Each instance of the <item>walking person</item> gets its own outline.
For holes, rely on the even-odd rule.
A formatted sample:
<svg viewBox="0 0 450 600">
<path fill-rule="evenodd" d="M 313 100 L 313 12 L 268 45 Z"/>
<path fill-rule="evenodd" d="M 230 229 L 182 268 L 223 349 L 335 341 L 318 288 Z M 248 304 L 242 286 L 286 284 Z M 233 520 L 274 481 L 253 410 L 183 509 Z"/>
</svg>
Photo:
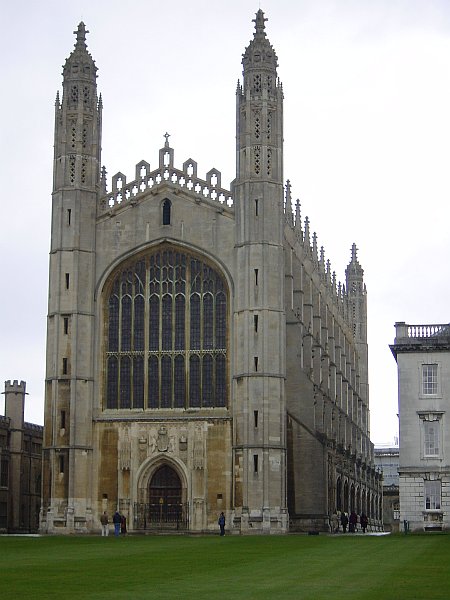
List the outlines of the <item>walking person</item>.
<svg viewBox="0 0 450 600">
<path fill-rule="evenodd" d="M 223 512 L 221 512 L 219 517 L 218 522 L 220 529 L 220 536 L 224 536 L 225 534 L 225 517 Z"/>
<path fill-rule="evenodd" d="M 117 511 L 116 511 L 113 516 L 114 531 L 114 535 L 117 537 L 118 535 L 119 537 L 122 518 L 119 512 Z"/>
<path fill-rule="evenodd" d="M 109 519 L 106 511 L 104 511 L 100 518 L 102 528 L 102 532 L 101 535 L 104 536 L 108 536 L 109 534 Z"/>
</svg>

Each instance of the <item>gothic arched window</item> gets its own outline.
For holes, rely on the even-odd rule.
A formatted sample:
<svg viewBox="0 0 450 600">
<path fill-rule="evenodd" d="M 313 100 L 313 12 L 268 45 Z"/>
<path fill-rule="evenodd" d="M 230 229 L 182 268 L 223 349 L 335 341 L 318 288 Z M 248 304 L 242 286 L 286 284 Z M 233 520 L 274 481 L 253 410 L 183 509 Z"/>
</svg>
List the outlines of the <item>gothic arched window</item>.
<svg viewBox="0 0 450 600">
<path fill-rule="evenodd" d="M 171 223 L 171 204 L 170 200 L 166 199 L 165 199 L 162 206 L 162 214 L 163 220 L 162 224 L 165 225 L 170 225 Z"/>
<path fill-rule="evenodd" d="M 164 247 L 117 268 L 107 283 L 104 294 L 105 328 L 105 409 L 141 409 L 202 408 L 225 407 L 227 403 L 227 381 L 228 299 L 227 287 L 223 276 L 206 261 L 168 246 Z"/>
</svg>

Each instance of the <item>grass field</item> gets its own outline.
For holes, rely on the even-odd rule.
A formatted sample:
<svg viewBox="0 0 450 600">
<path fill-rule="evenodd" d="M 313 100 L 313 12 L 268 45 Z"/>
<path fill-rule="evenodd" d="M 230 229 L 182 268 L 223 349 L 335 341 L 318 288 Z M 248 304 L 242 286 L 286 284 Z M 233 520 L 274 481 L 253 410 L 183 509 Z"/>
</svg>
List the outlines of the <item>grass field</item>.
<svg viewBox="0 0 450 600">
<path fill-rule="evenodd" d="M 296 535 L 265 537 L 216 536 L 194 537 L 187 536 L 85 537 L 0 537 L 0 599 L 110 599 L 235 599 L 340 599 L 426 600 L 450 598 L 450 535 L 440 534 L 374 537 L 358 535 L 300 536 Z"/>
</svg>

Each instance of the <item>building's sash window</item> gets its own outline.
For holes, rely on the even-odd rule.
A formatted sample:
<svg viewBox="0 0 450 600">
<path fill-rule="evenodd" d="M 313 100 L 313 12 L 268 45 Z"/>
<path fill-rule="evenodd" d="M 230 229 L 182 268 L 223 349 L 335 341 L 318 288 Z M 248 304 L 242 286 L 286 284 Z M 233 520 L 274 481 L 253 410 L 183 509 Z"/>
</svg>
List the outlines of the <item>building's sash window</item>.
<svg viewBox="0 0 450 600">
<path fill-rule="evenodd" d="M 422 364 L 422 395 L 426 396 L 433 395 L 437 395 L 438 391 L 438 364 Z"/>
<path fill-rule="evenodd" d="M 440 510 L 441 506 L 441 481 L 437 480 L 424 480 L 424 486 L 425 508 L 427 510 Z"/>
<path fill-rule="evenodd" d="M 188 408 L 225 407 L 227 403 L 227 346 L 228 296 L 226 283 L 222 275 L 205 261 L 167 246 L 118 269 L 107 284 L 104 299 L 105 323 L 105 360 L 106 374 L 104 407 L 109 409 Z"/>
</svg>

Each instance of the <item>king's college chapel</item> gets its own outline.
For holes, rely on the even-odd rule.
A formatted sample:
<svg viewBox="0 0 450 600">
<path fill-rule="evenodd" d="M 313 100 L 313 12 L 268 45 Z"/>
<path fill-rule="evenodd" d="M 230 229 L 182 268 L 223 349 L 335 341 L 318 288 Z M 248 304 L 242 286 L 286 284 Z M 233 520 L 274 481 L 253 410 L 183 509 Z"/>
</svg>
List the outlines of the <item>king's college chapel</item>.
<svg viewBox="0 0 450 600">
<path fill-rule="evenodd" d="M 167 135 L 152 164 L 141 159 L 130 178 L 119 172 L 108 182 L 101 161 L 102 101 L 97 92 L 97 67 L 86 46 L 86 25 L 79 23 L 75 47 L 64 65 L 62 96 L 56 99 L 47 347 L 43 498 L 40 520 L 41 532 L 76 533 L 99 531 L 102 511 L 111 514 L 117 509 L 127 517 L 128 531 L 179 530 L 201 532 L 216 530 L 218 514 L 225 512 L 227 530 L 233 533 L 282 533 L 290 531 L 328 531 L 330 515 L 336 511 L 366 512 L 373 527 L 381 523 L 381 480 L 373 461 L 373 446 L 369 438 L 369 416 L 366 288 L 354 243 L 343 285 L 336 278 L 305 218 L 302 223 L 299 202 L 292 204 L 290 184 L 283 179 L 283 90 L 277 75 L 277 55 L 267 37 L 264 14 L 259 10 L 254 21 L 256 30 L 242 57 L 243 77 L 236 90 L 236 176 L 228 187 L 217 168 L 201 175 L 193 158 L 177 163 Z"/>
</svg>

